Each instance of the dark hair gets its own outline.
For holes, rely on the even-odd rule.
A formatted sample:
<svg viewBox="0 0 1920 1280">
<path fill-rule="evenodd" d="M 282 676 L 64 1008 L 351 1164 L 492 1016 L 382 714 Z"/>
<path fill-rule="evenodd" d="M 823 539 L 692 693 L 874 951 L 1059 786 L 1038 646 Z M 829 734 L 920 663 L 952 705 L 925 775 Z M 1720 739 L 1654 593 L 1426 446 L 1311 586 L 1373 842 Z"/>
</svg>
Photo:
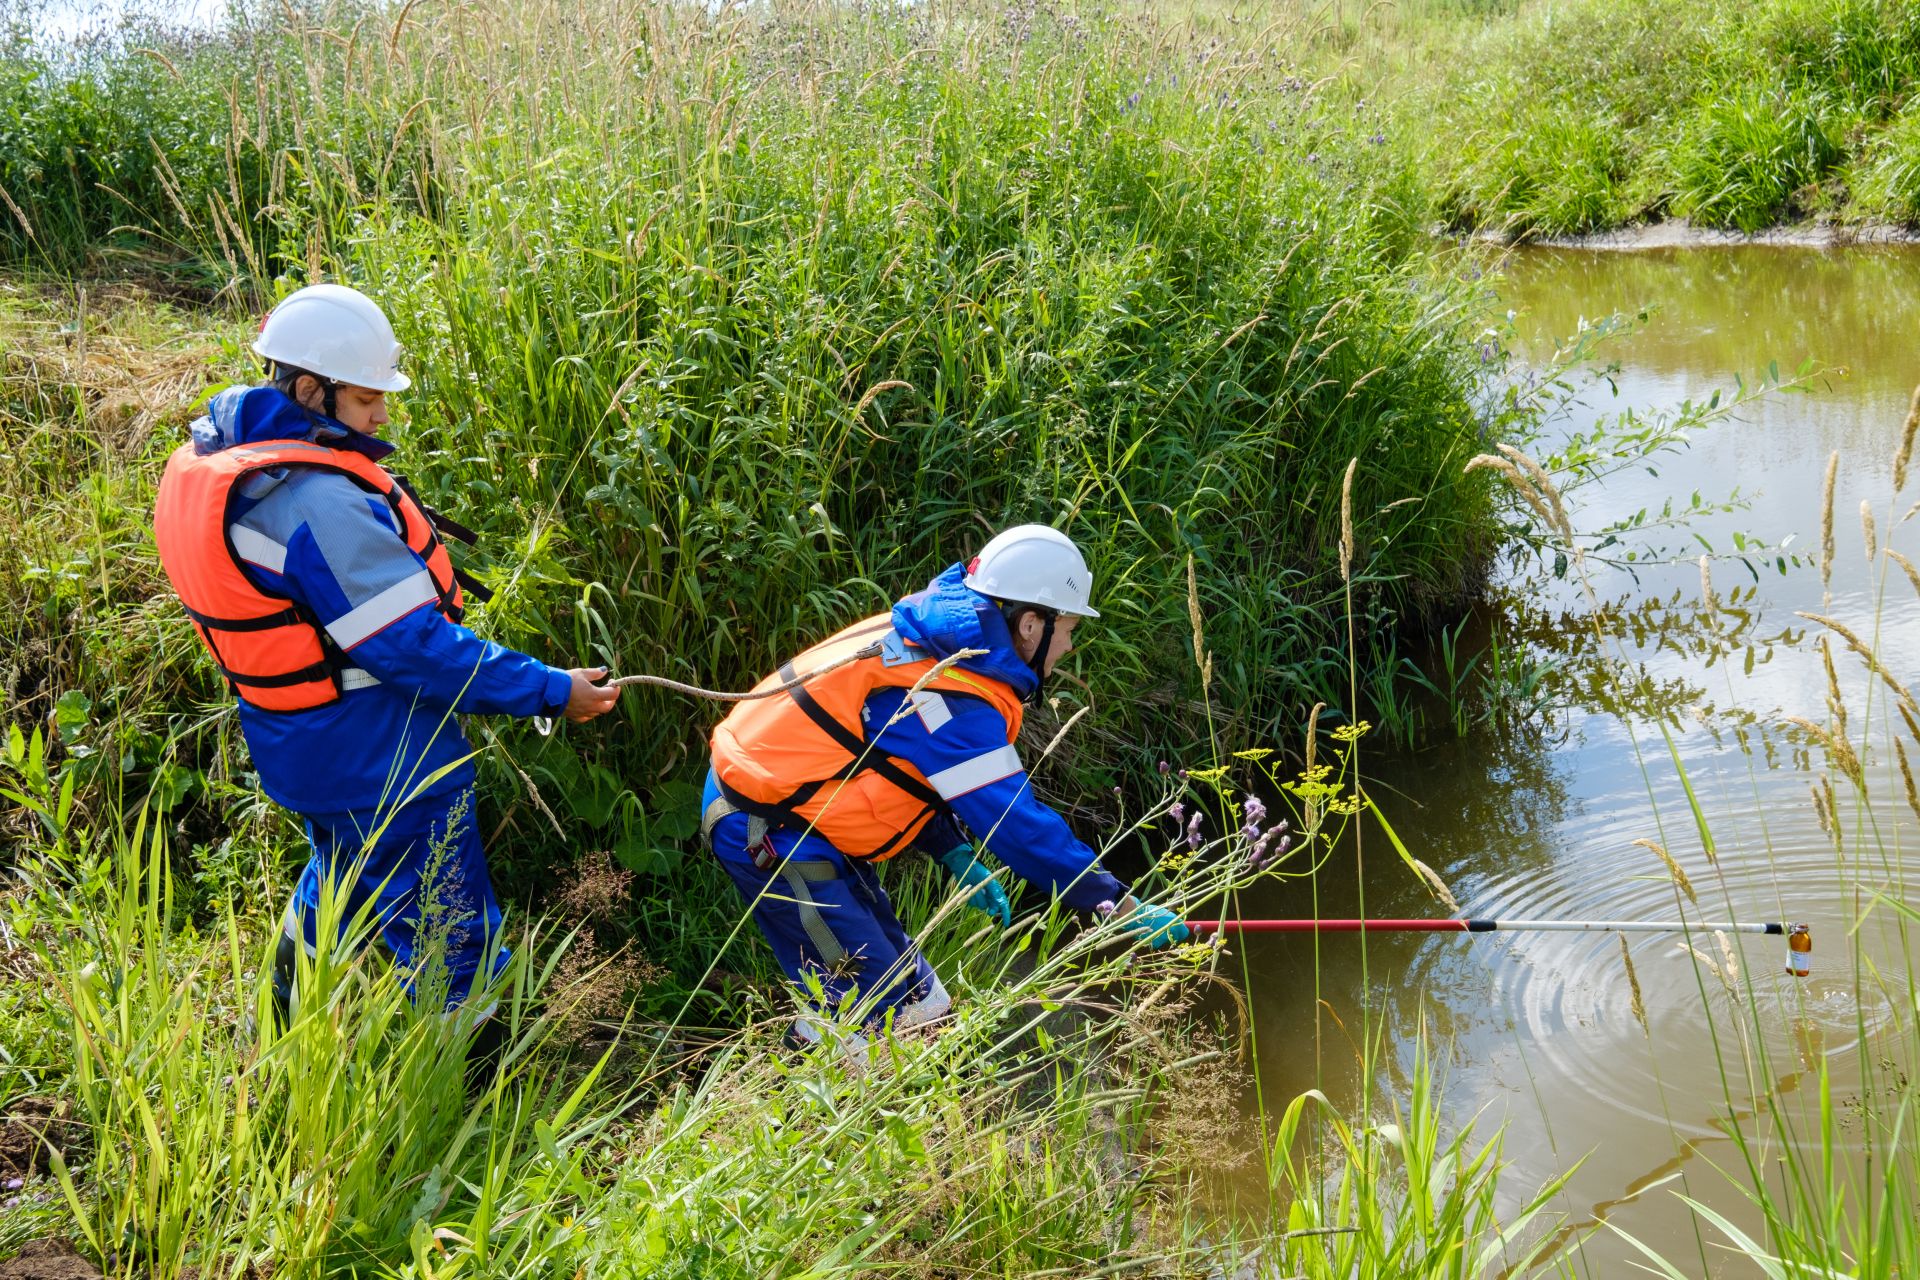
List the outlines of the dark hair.
<svg viewBox="0 0 1920 1280">
<path fill-rule="evenodd" d="M 1029 602 L 1002 602 L 1000 608 L 1011 638 L 1017 647 L 1019 622 L 1023 614 L 1031 613 L 1041 618 L 1044 624 L 1040 639 L 1032 656 L 1026 661 L 1035 678 L 1035 684 L 1026 699 L 1031 705 L 1039 705 L 1047 677 L 1046 666 L 1047 652 L 1050 648 L 1055 625 L 1060 616 L 1059 611 L 1045 606 Z"/>
<path fill-rule="evenodd" d="M 1043 622 L 1050 619 L 1058 620 L 1059 612 L 1045 606 L 1029 602 L 1001 602 L 1001 613 L 1007 624 L 1010 633 L 1017 639 L 1019 620 L 1023 614 L 1032 613 L 1040 617 Z"/>
<path fill-rule="evenodd" d="M 337 419 L 337 392 L 340 384 L 332 379 L 302 368 L 276 361 L 269 364 L 269 375 L 273 385 L 284 393 L 290 401 L 299 402 L 294 390 L 300 377 L 312 377 L 323 393 L 322 413 L 328 419 Z"/>
</svg>

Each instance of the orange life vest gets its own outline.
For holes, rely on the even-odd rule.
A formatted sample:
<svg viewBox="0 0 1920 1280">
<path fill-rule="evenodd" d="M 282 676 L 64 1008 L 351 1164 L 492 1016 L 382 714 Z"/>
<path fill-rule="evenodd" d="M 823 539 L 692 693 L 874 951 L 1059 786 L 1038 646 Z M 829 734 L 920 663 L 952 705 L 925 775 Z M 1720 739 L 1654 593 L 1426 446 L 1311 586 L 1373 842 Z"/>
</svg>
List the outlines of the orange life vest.
<svg viewBox="0 0 1920 1280">
<path fill-rule="evenodd" d="M 862 715 L 867 697 L 878 689 L 915 687 L 938 664 L 934 658 L 889 665 L 881 658 L 881 640 L 891 629 L 891 614 L 881 614 L 852 625 L 785 664 L 755 687 L 769 689 L 857 654 L 859 659 L 794 687 L 783 695 L 738 703 L 713 732 L 712 765 L 723 795 L 733 807 L 792 829 L 810 829 L 848 856 L 882 860 L 902 850 L 945 803 L 913 763 L 868 749 Z M 927 681 L 921 689 L 982 697 L 1002 713 L 1011 745 L 1020 731 L 1024 706 L 1008 684 L 955 667 Z"/>
<path fill-rule="evenodd" d="M 199 455 L 191 443 L 180 446 L 168 460 L 157 495 L 153 529 L 162 565 L 209 652 L 236 695 L 258 708 L 279 712 L 301 711 L 335 702 L 343 692 L 343 675 L 352 665 L 310 611 L 288 598 L 264 592 L 250 579 L 230 539 L 228 511 L 234 488 L 245 476 L 264 469 L 297 466 L 342 474 L 389 503 L 408 546 L 424 560 L 435 585 L 443 615 L 458 623 L 465 600 L 449 554 L 435 532 L 435 521 L 399 479 L 360 453 L 296 440 L 272 440 Z"/>
</svg>

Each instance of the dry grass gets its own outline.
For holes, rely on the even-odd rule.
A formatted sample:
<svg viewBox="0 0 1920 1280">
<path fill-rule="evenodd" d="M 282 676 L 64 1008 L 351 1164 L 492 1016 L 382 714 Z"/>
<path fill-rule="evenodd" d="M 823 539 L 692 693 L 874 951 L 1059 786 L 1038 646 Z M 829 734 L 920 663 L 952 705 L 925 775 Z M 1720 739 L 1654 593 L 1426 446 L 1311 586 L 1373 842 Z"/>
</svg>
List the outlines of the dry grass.
<svg viewBox="0 0 1920 1280">
<path fill-rule="evenodd" d="M 1905 487 L 1907 473 L 1914 447 L 1916 434 L 1920 432 L 1920 386 L 1916 386 L 1908 412 L 1903 424 L 1893 466 L 1894 489 L 1896 493 Z"/>
<path fill-rule="evenodd" d="M 1689 879 L 1677 862 L 1662 845 L 1650 839 L 1641 838 L 1633 841 L 1634 845 L 1646 848 L 1654 853 L 1666 867 L 1674 883 L 1685 895 L 1689 901 L 1697 906 L 1697 894 Z"/>
<path fill-rule="evenodd" d="M 182 677 L 200 663 L 187 627 L 170 627 L 176 609 L 147 535 L 160 456 L 179 438 L 205 392 L 247 372 L 224 352 L 240 345 L 225 318 L 183 312 L 166 299 L 135 286 L 52 286 L 0 279 L 0 656 L 0 693 L 7 718 L 40 719 L 60 692 L 80 689 L 97 704 L 110 693 L 153 707 L 145 693 L 165 689 L 178 704 Z M 100 687 L 100 673 L 118 671 L 117 690 Z M 111 662 L 108 655 L 139 652 L 139 661 Z"/>
<path fill-rule="evenodd" d="M 1831 605 L 1831 574 L 1835 551 L 1834 528 L 1834 506 L 1836 482 L 1840 456 L 1837 449 L 1830 453 L 1823 483 L 1820 525 L 1821 530 L 1820 553 L 1820 565 L 1823 590 L 1823 608 Z"/>
</svg>

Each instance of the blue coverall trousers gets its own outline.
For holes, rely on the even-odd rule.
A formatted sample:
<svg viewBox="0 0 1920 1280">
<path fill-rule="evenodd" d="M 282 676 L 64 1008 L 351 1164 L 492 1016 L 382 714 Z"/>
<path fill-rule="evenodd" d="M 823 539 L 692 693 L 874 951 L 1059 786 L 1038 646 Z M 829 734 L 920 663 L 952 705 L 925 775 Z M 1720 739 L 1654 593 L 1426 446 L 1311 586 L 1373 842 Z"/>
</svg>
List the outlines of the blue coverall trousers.
<svg viewBox="0 0 1920 1280">
<path fill-rule="evenodd" d="M 443 974 L 447 1009 L 465 1003 L 491 959 L 493 975 L 504 967 L 510 953 L 498 943 L 502 921 L 478 832 L 473 789 L 470 785 L 451 794 L 417 799 L 395 812 L 355 812 L 304 815 L 312 855 L 298 883 L 284 923 L 285 936 L 313 955 L 318 935 L 322 884 L 329 877 L 343 896 L 339 926 L 343 933 L 364 906 L 371 935 L 399 968 L 409 991 L 437 990 Z M 285 1009 L 291 997 L 292 965 L 276 966 L 275 993 Z"/>
<path fill-rule="evenodd" d="M 897 1015 L 896 1025 L 941 1015 L 951 1003 L 940 980 L 900 921 L 871 864 L 847 856 L 821 837 L 780 828 L 769 829 L 759 849 L 748 848 L 750 817 L 737 811 L 721 818 L 711 827 L 711 844 L 790 980 L 806 989 L 816 980 L 824 993 L 822 1013 L 839 1018 L 851 998 L 870 998 L 864 1020 L 869 1027 L 884 1025 L 890 1012 Z M 703 806 L 720 796 L 710 774 Z M 813 1039 L 811 1024 L 803 1018 L 801 1035 Z"/>
</svg>

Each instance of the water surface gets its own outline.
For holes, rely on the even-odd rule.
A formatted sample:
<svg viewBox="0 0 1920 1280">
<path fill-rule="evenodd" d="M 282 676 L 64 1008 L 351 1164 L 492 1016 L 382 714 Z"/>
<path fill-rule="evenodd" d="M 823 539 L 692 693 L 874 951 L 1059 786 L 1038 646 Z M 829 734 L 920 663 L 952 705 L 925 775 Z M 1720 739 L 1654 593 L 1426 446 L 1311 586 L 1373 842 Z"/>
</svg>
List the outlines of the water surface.
<svg viewBox="0 0 1920 1280">
<path fill-rule="evenodd" d="M 1706 608 L 1698 565 L 1590 567 L 1593 594 L 1530 563 L 1507 572 L 1495 617 L 1468 629 L 1463 645 L 1477 650 L 1491 627 L 1564 664 L 1561 712 L 1544 731 L 1476 731 L 1408 755 L 1367 748 L 1369 786 L 1415 853 L 1441 873 L 1470 917 L 1673 918 L 1679 908 L 1671 878 L 1638 838 L 1661 842 L 1701 894 L 1695 917 L 1812 922 L 1816 976 L 1802 983 L 1786 976 L 1778 939 L 1734 936 L 1740 1000 L 1756 1002 L 1763 1036 L 1745 1036 L 1722 982 L 1667 935 L 1628 939 L 1648 1022 L 1643 1033 L 1613 934 L 1252 938 L 1245 943 L 1269 1107 L 1317 1083 L 1351 1106 L 1359 1091 L 1352 1040 L 1383 1019 L 1398 1043 L 1389 1076 L 1412 1066 L 1414 1031 L 1424 1021 L 1440 1049 L 1451 1118 L 1506 1126 L 1509 1201 L 1579 1163 L 1557 1207 L 1575 1227 L 1605 1218 L 1664 1252 L 1688 1275 L 1753 1275 L 1686 1212 L 1675 1192 L 1710 1204 L 1759 1236 L 1757 1216 L 1730 1179 L 1749 1176 L 1727 1130 L 1774 1102 L 1806 1130 L 1818 1114 L 1809 1068 L 1824 1059 L 1843 1115 L 1843 1140 L 1857 1145 L 1859 1107 L 1900 1088 L 1913 1006 L 1906 945 L 1889 910 L 1872 913 L 1858 935 L 1871 971 L 1856 971 L 1845 936 L 1874 890 L 1904 897 L 1908 866 L 1892 852 L 1916 836 L 1880 727 L 1890 708 L 1844 651 L 1837 666 L 1856 744 L 1868 725 L 1874 803 L 1858 808 L 1841 786 L 1842 847 L 1822 831 L 1808 787 L 1823 768 L 1785 717 L 1828 722 L 1826 672 L 1797 611 L 1828 612 L 1873 637 L 1903 680 L 1920 674 L 1920 600 L 1884 556 L 1869 560 L 1858 505 L 1873 502 L 1879 540 L 1920 556 L 1910 492 L 1890 503 L 1892 456 L 1920 366 L 1920 253 L 1892 248 L 1840 252 L 1750 247 L 1637 253 L 1537 250 L 1512 254 L 1496 280 L 1522 357 L 1539 365 L 1585 319 L 1652 307 L 1646 326 L 1606 348 L 1619 367 L 1554 424 L 1556 438 L 1630 406 L 1650 410 L 1809 362 L 1831 369 L 1812 394 L 1775 395 L 1696 437 L 1687 450 L 1580 491 L 1571 516 L 1587 530 L 1667 502 L 1743 494 L 1746 510 L 1698 518 L 1689 528 L 1723 551 L 1736 531 L 1817 555 L 1822 477 L 1830 451 L 1841 453 L 1831 600 L 1816 569 L 1713 567 L 1717 608 Z M 1345 849 L 1312 885 L 1322 915 L 1445 915 L 1372 832 L 1358 854 Z M 1621 1275 L 1637 1254 L 1604 1229 L 1590 1236 L 1575 1266 L 1586 1275 Z M 1250 912 L 1309 915 L 1315 898 L 1300 884 L 1276 888 Z M 1718 861 L 1710 861 L 1681 783 L 1683 768 L 1709 821 Z M 1696 934 L 1691 942 L 1726 967 L 1716 938 Z"/>
</svg>

